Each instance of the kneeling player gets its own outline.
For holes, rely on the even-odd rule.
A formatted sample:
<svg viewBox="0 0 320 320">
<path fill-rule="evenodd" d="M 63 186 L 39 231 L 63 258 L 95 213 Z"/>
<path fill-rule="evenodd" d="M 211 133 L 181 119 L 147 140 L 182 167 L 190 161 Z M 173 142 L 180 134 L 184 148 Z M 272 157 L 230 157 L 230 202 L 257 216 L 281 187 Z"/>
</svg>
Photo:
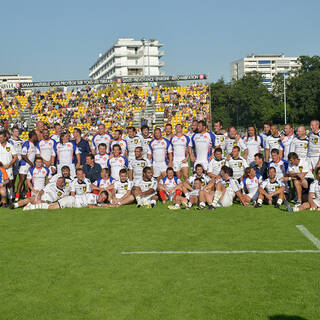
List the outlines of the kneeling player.
<svg viewBox="0 0 320 320">
<path fill-rule="evenodd" d="M 106 191 L 111 194 L 115 180 L 115 179 L 110 176 L 110 171 L 108 168 L 104 168 L 101 172 L 101 177 L 92 184 L 91 183 L 91 188 L 95 194 L 99 194 L 99 192 L 104 191 Z"/>
<path fill-rule="evenodd" d="M 175 196 L 181 195 L 182 192 L 181 187 L 181 180 L 174 176 L 174 170 L 172 167 L 168 167 L 166 171 L 166 176 L 160 180 L 159 187 L 159 194 L 162 201 L 162 203 L 166 203 L 168 200 L 171 201 L 173 200 Z"/>
<path fill-rule="evenodd" d="M 284 183 L 280 180 L 276 178 L 276 169 L 273 167 L 269 167 L 268 172 L 268 176 L 269 178 L 263 181 L 259 188 L 259 194 L 257 202 L 255 206 L 257 208 L 261 208 L 264 201 L 269 205 L 273 204 L 275 208 L 280 208 L 280 207 L 283 202 L 285 198 L 285 187 Z"/>
<path fill-rule="evenodd" d="M 262 182 L 262 178 L 260 174 L 256 174 L 256 171 L 251 167 L 249 167 L 245 169 L 244 173 L 244 177 L 240 184 L 241 188 L 243 191 L 243 197 L 246 203 L 250 203 L 251 201 L 254 205 L 259 195 L 259 186 L 260 186 Z"/>
<path fill-rule="evenodd" d="M 145 167 L 143 170 L 143 179 L 136 181 L 134 186 L 133 189 L 133 194 L 137 202 L 137 207 L 145 206 L 153 208 L 156 204 L 157 199 L 158 201 L 158 197 L 156 194 L 157 187 L 158 185 L 157 180 L 153 178 L 152 174 L 152 170 L 151 167 Z"/>
<path fill-rule="evenodd" d="M 120 179 L 114 182 L 114 186 L 112 192 L 112 198 L 111 203 L 119 205 L 124 205 L 133 203 L 135 199 L 132 193 L 133 182 L 128 179 L 127 173 L 126 169 L 121 169 L 119 172 Z"/>
</svg>

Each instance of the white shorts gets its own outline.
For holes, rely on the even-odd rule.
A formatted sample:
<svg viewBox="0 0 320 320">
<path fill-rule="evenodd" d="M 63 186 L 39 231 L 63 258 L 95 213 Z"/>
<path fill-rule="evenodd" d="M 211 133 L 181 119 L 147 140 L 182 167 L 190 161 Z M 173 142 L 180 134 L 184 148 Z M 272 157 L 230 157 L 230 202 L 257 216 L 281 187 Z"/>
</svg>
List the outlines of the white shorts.
<svg viewBox="0 0 320 320">
<path fill-rule="evenodd" d="M 67 197 L 62 198 L 59 200 L 58 201 L 60 208 L 75 208 L 76 206 L 76 201 L 75 197 L 71 196 L 67 196 Z"/>
<path fill-rule="evenodd" d="M 309 157 L 308 160 L 309 163 L 312 168 L 312 170 L 315 170 L 317 164 L 320 158 L 320 157 Z"/>
<path fill-rule="evenodd" d="M 167 164 L 164 162 L 159 163 L 155 162 L 153 164 L 153 175 L 154 177 L 158 177 L 161 176 L 161 173 L 166 171 L 167 167 Z"/>
<path fill-rule="evenodd" d="M 225 193 L 222 200 L 218 202 L 217 208 L 218 207 L 229 207 L 233 205 L 233 199 L 229 193 L 227 192 L 225 192 Z"/>
<path fill-rule="evenodd" d="M 175 172 L 182 170 L 180 169 L 186 167 L 190 166 L 188 164 L 188 162 L 184 163 L 181 161 L 173 161 L 173 168 Z"/>
<path fill-rule="evenodd" d="M 26 175 L 27 175 L 28 172 L 30 168 L 30 165 L 29 164 L 25 164 L 21 166 L 20 166 L 19 170 L 19 174 Z"/>
<path fill-rule="evenodd" d="M 202 160 L 204 161 L 196 160 L 196 162 L 194 164 L 193 170 L 195 171 L 196 166 L 197 164 L 201 164 L 203 166 L 203 170 L 207 171 L 208 169 L 208 161 Z"/>
<path fill-rule="evenodd" d="M 58 164 L 57 167 L 57 174 L 60 175 L 61 175 L 61 168 L 65 166 L 69 167 L 70 169 L 70 177 L 73 178 L 77 175 L 76 174 L 75 165 L 73 164 Z"/>
</svg>

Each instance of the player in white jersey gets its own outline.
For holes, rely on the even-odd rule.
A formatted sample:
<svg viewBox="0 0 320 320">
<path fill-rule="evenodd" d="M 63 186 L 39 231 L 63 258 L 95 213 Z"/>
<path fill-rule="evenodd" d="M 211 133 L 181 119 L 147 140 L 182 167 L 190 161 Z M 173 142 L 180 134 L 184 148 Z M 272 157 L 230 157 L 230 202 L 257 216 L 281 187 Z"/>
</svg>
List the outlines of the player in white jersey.
<svg viewBox="0 0 320 320">
<path fill-rule="evenodd" d="M 43 139 L 39 141 L 38 142 L 36 146 L 36 154 L 40 155 L 43 160 L 44 165 L 51 170 L 52 174 L 55 171 L 54 166 L 55 159 L 55 155 L 54 146 L 56 142 L 52 139 L 50 138 L 49 131 L 47 128 L 42 131 Z"/>
<path fill-rule="evenodd" d="M 95 163 L 98 163 L 101 167 L 102 168 L 107 168 L 108 164 L 108 159 L 109 161 L 110 155 L 106 152 L 106 148 L 107 148 L 105 143 L 100 143 L 98 147 L 98 152 L 95 156 Z"/>
<path fill-rule="evenodd" d="M 259 193 L 258 189 L 261 184 L 263 180 L 261 175 L 256 173 L 256 172 L 253 167 L 249 167 L 245 169 L 243 181 L 242 179 L 240 186 L 244 194 L 244 198 L 247 203 L 253 202 L 252 203 L 254 204 L 258 197 Z"/>
<path fill-rule="evenodd" d="M 281 135 L 281 139 L 283 146 L 283 159 L 288 160 L 288 155 L 290 151 L 290 146 L 292 142 L 295 137 L 294 132 L 292 125 L 288 123 L 288 124 L 285 125 L 284 130 L 284 135 Z"/>
<path fill-rule="evenodd" d="M 64 166 L 68 166 L 70 169 L 70 174 L 72 178 L 75 176 L 75 158 L 77 159 L 77 163 L 76 167 L 79 168 L 81 163 L 80 156 L 80 152 L 75 143 L 75 141 L 70 141 L 70 136 L 69 132 L 63 132 L 60 138 L 60 142 L 54 145 L 54 150 L 56 155 L 57 161 L 57 173 L 60 174 L 61 172 L 61 168 Z"/>
<path fill-rule="evenodd" d="M 0 133 L 0 161 L 3 165 L 3 167 L 6 171 L 7 175 L 8 175 L 9 183 L 7 183 L 8 196 L 11 201 L 13 197 L 13 167 L 16 162 L 18 158 L 17 154 L 12 144 L 8 143 L 6 139 L 6 133 L 2 130 Z"/>
<path fill-rule="evenodd" d="M 126 169 L 128 166 L 128 161 L 126 157 L 121 156 L 121 150 L 120 146 L 116 144 L 117 145 L 113 145 L 112 150 L 112 155 L 109 159 L 107 163 L 108 168 L 110 169 L 110 173 L 112 177 L 116 180 L 119 180 L 119 173 L 121 169 Z"/>
<path fill-rule="evenodd" d="M 63 177 L 59 177 L 56 182 L 48 183 L 37 195 L 15 202 L 13 208 L 24 207 L 23 210 L 44 209 L 50 203 L 56 202 L 63 197 L 66 196 L 64 189 L 65 181 Z M 43 207 L 42 204 L 46 204 Z"/>
<path fill-rule="evenodd" d="M 159 181 L 161 177 L 165 176 L 165 172 L 168 166 L 172 167 L 172 146 L 169 140 L 163 138 L 161 132 L 160 128 L 156 128 L 154 131 L 154 138 L 149 145 L 148 158 L 152 163 L 153 171 L 153 175 Z"/>
<path fill-rule="evenodd" d="M 132 193 L 133 183 L 133 182 L 128 179 L 127 173 L 126 169 L 121 169 L 119 172 L 119 180 L 114 181 L 114 186 L 112 190 L 112 199 L 111 203 L 119 205 L 125 205 L 130 204 L 134 202 L 135 198 Z"/>
<path fill-rule="evenodd" d="M 149 150 L 149 145 L 153 138 L 149 131 L 149 127 L 147 126 L 142 126 L 141 129 L 141 134 L 140 136 L 142 144 L 143 152 L 143 158 L 146 159 L 147 159 Z"/>
<path fill-rule="evenodd" d="M 188 164 L 189 155 L 188 148 L 190 142 L 190 138 L 182 133 L 183 128 L 181 124 L 177 124 L 175 128 L 175 130 L 176 134 L 171 138 L 170 142 L 172 146 L 173 156 L 173 168 L 178 178 L 181 178 L 181 172 L 183 175 L 184 179 L 188 179 L 188 173 L 189 169 Z"/>
<path fill-rule="evenodd" d="M 222 129 L 223 125 L 221 120 L 216 120 L 218 121 L 214 121 L 214 129 L 213 133 L 215 137 L 215 145 L 216 147 L 220 147 L 224 153 L 225 148 L 225 144 L 226 136 L 223 132 Z"/>
<path fill-rule="evenodd" d="M 223 152 L 221 148 L 220 147 L 216 147 L 214 153 L 214 158 L 209 162 L 207 174 L 208 174 L 208 176 L 216 181 L 216 180 L 220 179 L 220 173 L 222 166 L 226 165 L 226 158 L 223 157 Z"/>
<path fill-rule="evenodd" d="M 247 161 L 248 165 L 254 165 L 254 155 L 261 152 L 261 148 L 263 144 L 263 140 L 261 136 L 256 134 L 256 128 L 253 126 L 248 126 L 247 133 L 247 134 L 243 139 L 244 145 L 245 143 L 247 150 L 248 148 L 248 156 Z"/>
<path fill-rule="evenodd" d="M 268 169 L 268 178 L 262 182 L 262 183 L 259 188 L 259 194 L 258 199 L 255 205 L 256 208 L 261 208 L 264 201 L 269 205 L 270 205 L 274 204 L 275 208 L 280 208 L 281 205 L 285 199 L 285 195 L 284 193 L 286 188 L 284 182 L 276 177 L 276 170 L 273 166 Z"/>
<path fill-rule="evenodd" d="M 228 207 L 232 206 L 235 195 L 239 198 L 241 202 L 244 206 L 248 206 L 247 205 L 244 198 L 241 192 L 240 184 L 236 180 L 232 178 L 233 174 L 233 170 L 230 167 L 224 166 L 221 169 L 221 179 L 216 182 L 215 189 L 214 193 L 210 192 L 204 192 L 200 194 L 204 196 L 205 200 L 200 202 L 199 206 L 201 209 L 205 207 L 205 202 L 208 202 L 208 210 L 213 210 L 217 207 Z"/>
<path fill-rule="evenodd" d="M 320 211 L 320 167 L 319 167 L 315 169 L 316 179 L 311 184 L 309 189 L 308 200 L 300 205 L 299 207 L 295 206 L 293 209 L 295 212 L 304 210 L 309 209 L 312 211 L 316 210 Z"/>
<path fill-rule="evenodd" d="M 215 138 L 212 132 L 206 132 L 206 124 L 204 120 L 200 120 L 198 123 L 198 132 L 193 135 L 190 142 L 189 147 L 189 152 L 191 160 L 194 162 L 194 167 L 198 164 L 202 165 L 205 171 L 207 171 L 209 162 L 213 156 L 213 152 L 215 145 Z M 193 152 L 193 146 L 195 150 L 195 155 Z"/>
<path fill-rule="evenodd" d="M 264 127 L 263 132 L 259 135 L 262 137 L 263 143 L 262 145 L 264 149 L 265 147 L 267 138 L 271 135 L 271 124 L 268 122 L 264 122 L 263 127 Z"/>
<path fill-rule="evenodd" d="M 174 175 L 174 171 L 172 167 L 168 167 L 166 171 L 166 176 L 160 180 L 158 188 L 159 190 L 159 194 L 160 198 L 162 201 L 162 203 L 166 203 L 168 200 L 171 201 L 177 196 L 182 194 L 181 185 L 182 183 L 180 179 Z"/>
<path fill-rule="evenodd" d="M 200 179 L 201 183 L 201 187 L 203 188 L 207 186 L 211 180 L 210 177 L 205 174 L 203 168 L 201 164 L 197 164 L 195 167 L 195 174 L 191 176 L 186 180 L 184 182 L 182 186 L 182 190 L 184 194 L 185 194 L 193 190 L 194 190 L 194 183 L 195 179 Z"/>
<path fill-rule="evenodd" d="M 306 159 L 308 150 L 308 145 L 309 141 L 307 136 L 306 135 L 306 131 L 304 126 L 301 126 L 297 128 L 297 132 L 296 137 L 293 138 L 291 143 L 290 146 L 290 152 L 294 152 L 298 155 L 299 159 Z"/>
<path fill-rule="evenodd" d="M 18 158 L 13 167 L 13 182 L 12 180 L 13 189 L 15 189 L 15 182 L 17 177 L 19 173 L 19 162 L 21 159 L 21 152 L 22 146 L 24 141 L 19 137 L 19 128 L 14 126 L 11 131 L 11 138 L 7 141 L 12 144 L 16 153 Z"/>
<path fill-rule="evenodd" d="M 143 178 L 140 180 L 135 181 L 134 186 L 132 192 L 136 200 L 138 208 L 144 206 L 150 207 L 153 208 L 156 204 L 157 199 L 158 201 L 158 197 L 156 193 L 158 186 L 157 180 L 156 179 L 152 177 L 152 171 L 151 167 L 145 167 L 143 170 Z"/>
<path fill-rule="evenodd" d="M 277 149 L 272 149 L 271 152 L 271 160 L 268 164 L 268 168 L 270 167 L 274 167 L 276 171 L 276 175 L 277 179 L 282 180 L 287 175 L 288 171 L 288 162 L 280 157 L 280 151 Z"/>
<path fill-rule="evenodd" d="M 73 180 L 70 176 L 70 168 L 67 166 L 63 166 L 61 169 L 61 174 L 57 174 L 53 175 L 49 181 L 51 183 L 56 183 L 58 179 L 58 178 L 63 177 L 65 181 L 65 183 L 64 188 L 63 188 L 66 195 L 70 195 L 71 191 L 71 183 Z"/>
<path fill-rule="evenodd" d="M 246 160 L 248 156 L 248 150 L 241 137 L 234 126 L 230 126 L 228 130 L 228 133 L 225 140 L 225 151 L 227 155 L 230 155 L 232 152 L 232 148 L 235 146 L 237 146 L 241 149 L 239 150 L 245 154 L 243 156 Z"/>
<path fill-rule="evenodd" d="M 43 165 L 43 159 L 39 157 L 35 159 L 35 166 L 29 169 L 27 176 L 27 185 L 30 190 L 31 190 L 32 194 L 32 195 L 36 195 L 42 190 L 43 190 L 46 184 L 46 179 L 50 179 L 51 177 L 51 173 L 49 169 Z"/>
<path fill-rule="evenodd" d="M 16 201 L 20 199 L 20 194 L 24 186 L 25 180 L 27 176 L 28 170 L 34 166 L 34 160 L 36 155 L 36 151 L 37 135 L 35 131 L 30 131 L 29 134 L 29 140 L 25 141 L 23 145 L 22 146 L 21 155 L 21 159 L 19 163 L 20 166 L 19 171 L 19 181 L 17 189 L 17 191 L 15 199 Z M 29 190 L 27 193 L 27 197 L 31 197 L 31 193 Z"/>
<path fill-rule="evenodd" d="M 128 136 L 126 137 L 125 138 L 127 144 L 128 154 L 128 158 L 129 162 L 135 159 L 135 153 L 136 147 L 142 147 L 142 143 L 141 138 L 137 135 L 136 134 L 136 129 L 133 127 L 128 127 L 127 130 Z"/>
<path fill-rule="evenodd" d="M 111 143 L 111 149 L 112 149 L 114 145 L 119 145 L 121 148 L 121 155 L 124 157 L 128 156 L 127 155 L 128 148 L 127 147 L 127 141 L 123 139 L 122 138 L 122 130 L 115 130 L 113 139 Z"/>
<path fill-rule="evenodd" d="M 280 158 L 282 158 L 283 154 L 283 146 L 279 132 L 278 126 L 276 125 L 272 125 L 271 128 L 271 135 L 266 139 L 265 150 L 265 156 L 266 162 L 269 162 L 270 158 L 270 154 L 271 150 L 275 149 L 279 150 Z"/>
<path fill-rule="evenodd" d="M 247 162 L 244 158 L 240 156 L 240 149 L 238 146 L 234 146 L 232 150 L 231 158 L 228 161 L 227 159 L 226 165 L 231 168 L 233 169 L 233 178 L 237 180 L 238 180 L 239 184 L 244 172 L 245 168 L 249 167 L 248 166 Z"/>
<path fill-rule="evenodd" d="M 135 150 L 135 159 L 129 161 L 128 169 L 129 169 L 128 175 L 130 180 L 137 181 L 137 180 L 141 180 L 143 176 L 143 169 L 146 167 L 150 167 L 151 163 L 149 159 L 144 159 L 143 156 L 143 150 L 141 146 L 137 146 Z"/>
<path fill-rule="evenodd" d="M 319 121 L 317 120 L 312 120 L 310 123 L 311 132 L 309 134 L 309 140 L 307 156 L 310 162 L 311 166 L 313 170 L 318 166 L 316 165 L 320 165 L 319 158 L 320 160 L 320 134 Z"/>
<path fill-rule="evenodd" d="M 100 124 L 98 127 L 98 134 L 94 135 L 92 139 L 92 150 L 93 154 L 99 153 L 98 152 L 98 147 L 100 143 L 105 143 L 107 147 L 106 150 L 107 153 L 111 152 L 110 151 L 110 145 L 112 138 L 112 136 L 108 133 L 106 132 L 104 124 Z"/>
<path fill-rule="evenodd" d="M 91 188 L 95 194 L 97 194 L 102 191 L 106 191 L 111 192 L 113 188 L 114 182 L 115 184 L 115 180 L 114 178 L 110 176 L 110 170 L 107 168 L 105 168 L 101 170 L 101 177 L 92 184 L 91 183 Z"/>
<path fill-rule="evenodd" d="M 55 123 L 54 126 L 55 134 L 51 136 L 51 139 L 55 141 L 57 143 L 61 142 L 60 141 L 60 137 L 62 132 L 62 127 L 59 123 Z"/>
<path fill-rule="evenodd" d="M 288 169 L 289 173 L 289 179 L 293 181 L 296 192 L 297 197 L 296 206 L 302 205 L 302 196 L 308 194 L 310 184 L 314 181 L 314 177 L 312 171 L 312 169 L 309 163 L 306 159 L 300 159 L 296 153 L 292 152 L 293 153 L 289 153 L 288 157 L 290 164 Z"/>
<path fill-rule="evenodd" d="M 76 171 L 76 176 L 71 183 L 70 187 L 71 195 L 71 196 L 87 194 L 87 193 L 91 193 L 91 184 L 90 180 L 86 178 L 82 168 L 77 168 Z"/>
</svg>

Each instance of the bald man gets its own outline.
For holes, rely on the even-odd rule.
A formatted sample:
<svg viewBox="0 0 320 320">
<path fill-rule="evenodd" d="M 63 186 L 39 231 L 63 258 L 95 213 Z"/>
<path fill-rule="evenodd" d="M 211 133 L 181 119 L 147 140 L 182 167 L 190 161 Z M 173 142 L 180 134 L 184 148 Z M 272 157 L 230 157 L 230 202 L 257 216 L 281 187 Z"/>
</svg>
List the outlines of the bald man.
<svg viewBox="0 0 320 320">
<path fill-rule="evenodd" d="M 317 167 L 320 161 L 319 162 L 320 154 L 320 134 L 319 121 L 317 120 L 312 120 L 310 123 L 311 132 L 309 134 L 309 140 L 308 147 L 307 156 L 309 159 L 311 166 L 313 170 Z"/>
<path fill-rule="evenodd" d="M 308 138 L 306 135 L 306 131 L 304 126 L 300 126 L 299 128 L 298 126 L 296 133 L 296 137 L 294 137 L 290 145 L 290 153 L 294 152 L 298 155 L 299 159 L 306 159 L 307 155 L 309 139 Z"/>
</svg>

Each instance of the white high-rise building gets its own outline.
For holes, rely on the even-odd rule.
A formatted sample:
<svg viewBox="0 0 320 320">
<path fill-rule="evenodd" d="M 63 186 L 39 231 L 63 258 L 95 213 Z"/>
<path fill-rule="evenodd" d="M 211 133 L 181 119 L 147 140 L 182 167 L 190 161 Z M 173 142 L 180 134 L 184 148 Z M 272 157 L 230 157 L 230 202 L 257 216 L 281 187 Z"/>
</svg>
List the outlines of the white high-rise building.
<svg viewBox="0 0 320 320">
<path fill-rule="evenodd" d="M 100 54 L 96 62 L 90 67 L 89 76 L 92 80 L 107 79 L 114 79 L 118 77 L 157 76 L 165 74 L 159 70 L 165 64 L 160 60 L 164 53 L 165 52 L 159 50 L 162 45 L 158 40 L 151 39 L 149 40 L 143 39 L 139 40 L 135 40 L 131 38 L 119 38 L 113 46 L 104 53 Z"/>
<path fill-rule="evenodd" d="M 272 81 L 273 77 L 277 74 L 281 74 L 288 75 L 291 71 L 295 71 L 300 68 L 300 64 L 298 61 L 298 57 L 287 57 L 283 54 L 262 55 L 253 54 L 246 57 L 235 61 L 230 64 L 230 79 L 231 81 L 240 79 L 246 74 L 250 72 L 256 71 L 262 74 L 263 78 L 263 82 L 271 91 L 272 85 Z"/>
</svg>

